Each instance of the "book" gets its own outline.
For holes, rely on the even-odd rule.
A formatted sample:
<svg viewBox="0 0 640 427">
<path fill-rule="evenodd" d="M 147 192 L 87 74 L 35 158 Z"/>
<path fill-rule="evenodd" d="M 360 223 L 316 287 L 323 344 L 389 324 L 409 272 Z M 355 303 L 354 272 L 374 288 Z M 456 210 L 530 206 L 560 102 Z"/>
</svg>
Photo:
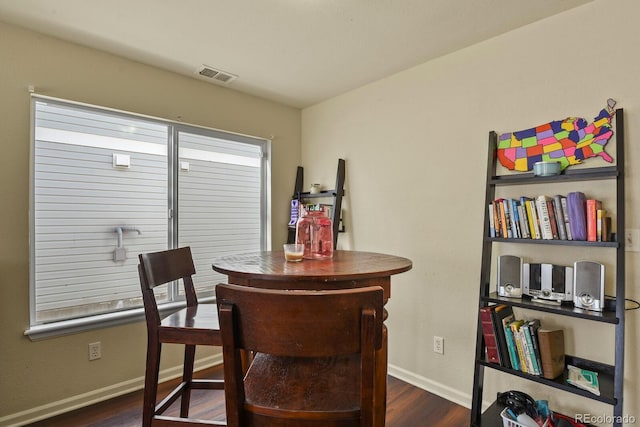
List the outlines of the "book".
<svg viewBox="0 0 640 427">
<path fill-rule="evenodd" d="M 566 232 L 565 217 L 563 212 L 562 203 L 562 197 L 564 196 L 558 195 L 553 196 L 553 201 L 555 216 L 556 223 L 559 239 L 564 240 L 568 240 Z"/>
<path fill-rule="evenodd" d="M 597 237 L 597 241 L 603 241 L 602 231 L 603 229 L 603 221 L 604 223 L 606 216 L 607 218 L 606 211 L 607 210 L 602 209 L 598 209 L 596 215 L 597 213 L 596 233 Z"/>
<path fill-rule="evenodd" d="M 585 207 L 586 224 L 587 234 L 587 241 L 593 242 L 597 241 L 597 210 L 602 209 L 602 205 L 600 201 L 595 199 L 587 199 Z"/>
<path fill-rule="evenodd" d="M 299 215 L 299 200 L 295 199 L 291 199 L 290 212 L 290 222 L 287 224 L 290 226 L 295 226 L 297 222 Z"/>
<path fill-rule="evenodd" d="M 529 202 L 531 200 L 530 198 L 525 196 L 521 196 L 520 200 L 526 215 L 526 217 L 528 228 L 529 234 L 531 239 L 535 239 L 535 235 L 533 223 L 533 219 L 531 215 L 531 208 Z"/>
<path fill-rule="evenodd" d="M 541 322 L 537 318 L 533 320 L 529 321 L 529 329 L 531 333 L 531 337 L 533 345 L 535 357 L 538 364 L 539 370 L 539 375 L 542 375 L 542 365 L 539 348 L 538 331 L 541 327 Z"/>
<path fill-rule="evenodd" d="M 548 240 L 552 240 L 553 238 L 547 202 L 549 200 L 549 196 L 541 195 L 536 198 L 536 206 L 539 222 L 541 235 L 542 239 Z"/>
<path fill-rule="evenodd" d="M 507 238 L 509 233 L 508 232 L 509 227 L 507 221 L 508 214 L 509 213 L 505 212 L 504 199 L 500 198 L 495 200 L 495 201 L 499 214 L 500 233 L 500 237 Z"/>
<path fill-rule="evenodd" d="M 489 306 L 485 307 L 480 307 L 479 314 L 483 333 L 486 350 L 487 360 L 492 363 L 501 364 L 495 332 L 492 313 L 491 313 L 495 306 Z"/>
<path fill-rule="evenodd" d="M 553 199 L 549 199 L 548 201 L 547 199 L 547 206 L 551 228 L 552 234 L 552 238 L 556 240 L 559 239 L 559 233 L 557 227 L 556 216 L 554 204 Z"/>
<path fill-rule="evenodd" d="M 494 207 L 493 203 L 488 204 L 488 209 L 489 229 L 490 237 L 494 238 L 495 236 L 496 238 L 495 222 L 494 217 Z"/>
<path fill-rule="evenodd" d="M 517 370 L 521 370 L 520 362 L 515 342 L 515 338 L 511 329 L 508 325 L 504 329 L 509 353 L 509 357 L 511 364 L 512 369 Z"/>
<path fill-rule="evenodd" d="M 520 221 L 520 228 L 522 236 L 520 237 L 527 239 L 531 238 L 530 230 L 529 229 L 529 225 L 526 212 L 526 208 L 523 205 L 521 201 L 517 206 L 518 214 Z"/>
<path fill-rule="evenodd" d="M 522 327 L 525 340 L 526 347 L 528 351 L 528 355 L 527 356 L 530 361 L 531 369 L 531 373 L 534 375 L 540 375 L 541 371 L 536 357 L 533 343 L 532 334 L 533 334 L 531 326 L 532 321 L 526 321 Z"/>
<path fill-rule="evenodd" d="M 577 366 L 567 365 L 568 371 L 568 376 L 567 381 L 568 383 L 577 387 L 588 391 L 600 397 L 600 392 L 598 376 L 597 372 L 575 367 Z"/>
<path fill-rule="evenodd" d="M 540 351 L 540 355 L 542 364 L 542 372 L 544 377 L 550 379 L 554 379 L 561 375 L 564 371 L 565 365 L 564 331 L 561 329 L 552 330 L 542 329 L 538 329 L 538 339 Z"/>
<path fill-rule="evenodd" d="M 496 337 L 498 344 L 498 350 L 501 356 L 502 366 L 509 368 L 513 368 L 512 356 L 508 347 L 508 342 L 506 334 L 506 326 L 514 320 L 515 318 L 512 307 L 507 305 L 502 304 L 495 307 L 496 308 L 492 311 L 494 324 L 496 331 Z"/>
<path fill-rule="evenodd" d="M 564 196 L 560 196 L 560 200 L 564 217 L 565 229 L 567 237 L 567 240 L 573 240 L 570 228 L 569 222 L 569 218 L 567 208 L 567 198 Z"/>
<path fill-rule="evenodd" d="M 529 372 L 524 351 L 521 333 L 520 329 L 523 323 L 523 320 L 515 320 L 509 324 L 509 327 L 512 331 L 518 356 L 518 359 L 521 371 L 527 373 Z"/>
<path fill-rule="evenodd" d="M 500 216 L 500 209 L 497 202 L 493 200 L 492 204 L 493 208 L 494 224 L 495 233 L 495 237 L 501 237 L 502 233 L 501 221 Z"/>
<path fill-rule="evenodd" d="M 607 216 L 603 218 L 602 225 L 602 241 L 606 242 L 611 241 L 611 217 Z"/>
<path fill-rule="evenodd" d="M 530 221 L 530 227 L 532 231 L 532 238 L 537 239 L 541 239 L 541 235 L 540 230 L 538 218 L 536 206 L 534 201 L 530 199 L 527 202 L 527 211 Z"/>
<path fill-rule="evenodd" d="M 513 238 L 512 225 L 512 221 L 511 208 L 510 203 L 508 199 L 500 199 L 502 200 L 504 216 L 505 223 L 503 226 L 504 238 Z"/>
<path fill-rule="evenodd" d="M 569 222 L 571 233 L 573 240 L 582 241 L 587 241 L 586 220 L 585 212 L 586 208 L 586 198 L 583 192 L 571 192 L 567 194 L 567 207 L 569 218 Z"/>
<path fill-rule="evenodd" d="M 522 319 L 522 323 L 519 327 L 517 333 L 517 338 L 521 353 L 520 356 L 522 360 L 522 364 L 526 368 L 522 371 L 529 374 L 533 374 L 530 357 L 529 358 L 528 349 L 526 345 L 526 339 L 524 333 L 524 326 L 526 322 Z"/>
<path fill-rule="evenodd" d="M 507 199 L 510 204 L 511 219 L 512 231 L 513 238 L 522 238 L 522 234 L 520 228 L 520 222 L 519 215 L 517 207 L 518 203 L 515 199 Z"/>
</svg>

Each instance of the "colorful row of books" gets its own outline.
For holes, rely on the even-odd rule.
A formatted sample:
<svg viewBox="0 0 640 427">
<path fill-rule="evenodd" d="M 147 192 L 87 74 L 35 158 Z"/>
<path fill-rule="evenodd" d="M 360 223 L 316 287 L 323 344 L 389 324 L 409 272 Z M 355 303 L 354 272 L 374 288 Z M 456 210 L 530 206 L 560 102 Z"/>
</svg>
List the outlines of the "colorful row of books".
<svg viewBox="0 0 640 427">
<path fill-rule="evenodd" d="M 488 207 L 490 227 L 490 237 L 524 239 L 568 240 L 595 241 L 611 241 L 611 218 L 603 207 L 601 201 L 592 198 L 588 200 L 583 192 L 570 192 L 566 196 L 560 195 L 551 196 L 541 195 L 535 197 L 501 198 L 494 200 Z"/>
<path fill-rule="evenodd" d="M 511 306 L 500 304 L 480 308 L 480 318 L 486 350 L 487 361 L 501 366 L 537 376 L 542 376 L 549 379 L 555 379 L 564 372 L 565 366 L 564 333 L 562 329 L 551 330 L 542 328 L 539 319 L 529 320 L 516 319 Z"/>
</svg>

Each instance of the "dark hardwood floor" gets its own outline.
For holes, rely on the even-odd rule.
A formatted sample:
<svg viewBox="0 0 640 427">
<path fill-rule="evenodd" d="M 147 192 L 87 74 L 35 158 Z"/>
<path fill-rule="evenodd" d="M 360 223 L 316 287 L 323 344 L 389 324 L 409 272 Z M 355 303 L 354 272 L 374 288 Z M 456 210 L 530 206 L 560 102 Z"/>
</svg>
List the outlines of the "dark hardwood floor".
<svg viewBox="0 0 640 427">
<path fill-rule="evenodd" d="M 390 376 L 388 386 L 386 427 L 469 427 L 470 413 L 468 409 Z M 141 423 L 142 391 L 138 391 L 94 405 L 31 424 L 32 427 L 138 427 Z M 213 420 L 225 420 L 223 391 L 201 391 L 197 390 L 192 393 L 190 416 Z M 198 376 L 204 378 L 220 378 L 222 374 L 222 366 L 218 366 L 200 372 Z M 176 379 L 160 386 L 163 397 L 169 389 L 177 383 Z M 178 416 L 179 401 L 165 414 Z"/>
</svg>

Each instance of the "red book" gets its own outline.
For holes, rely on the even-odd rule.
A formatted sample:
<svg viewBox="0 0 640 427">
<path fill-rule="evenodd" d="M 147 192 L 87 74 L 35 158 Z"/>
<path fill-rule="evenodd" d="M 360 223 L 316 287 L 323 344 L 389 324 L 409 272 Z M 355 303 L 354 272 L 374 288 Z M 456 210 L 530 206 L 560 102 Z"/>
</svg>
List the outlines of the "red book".
<svg viewBox="0 0 640 427">
<path fill-rule="evenodd" d="M 550 223 L 552 232 L 552 236 L 555 240 L 559 239 L 559 235 L 557 225 L 556 213 L 554 204 L 553 200 L 548 200 L 547 205 L 549 216 Z"/>
<path fill-rule="evenodd" d="M 586 213 L 587 237 L 587 241 L 597 241 L 597 211 L 602 209 L 602 205 L 600 201 L 593 199 L 586 199 Z"/>
<path fill-rule="evenodd" d="M 487 360 L 492 363 L 501 364 L 497 340 L 496 338 L 494 325 L 492 319 L 492 311 L 496 306 L 480 307 L 480 319 L 486 348 Z"/>
</svg>

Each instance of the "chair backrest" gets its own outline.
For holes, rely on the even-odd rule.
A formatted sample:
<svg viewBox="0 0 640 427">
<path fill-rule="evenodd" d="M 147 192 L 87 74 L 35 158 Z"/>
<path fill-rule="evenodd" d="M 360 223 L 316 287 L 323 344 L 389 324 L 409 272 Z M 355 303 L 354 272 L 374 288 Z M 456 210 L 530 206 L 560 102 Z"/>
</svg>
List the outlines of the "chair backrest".
<svg viewBox="0 0 640 427">
<path fill-rule="evenodd" d="M 319 358 L 359 354 L 360 362 L 355 368 L 362 370 L 359 374 L 361 382 L 360 387 L 361 411 L 366 413 L 365 418 L 370 419 L 373 409 L 373 393 L 375 378 L 375 351 L 382 347 L 383 291 L 381 287 L 372 287 L 343 290 L 313 291 L 259 289 L 233 285 L 217 284 L 216 292 L 223 343 L 228 425 L 245 425 L 243 411 L 250 411 L 251 405 L 244 404 L 245 395 L 240 350 L 269 354 L 276 357 Z"/>
<path fill-rule="evenodd" d="M 197 298 L 194 287 L 192 277 L 195 273 L 195 268 L 192 257 L 190 247 L 185 247 L 163 251 L 143 254 L 139 254 L 139 263 L 138 268 L 145 312 L 148 324 L 159 325 L 160 321 L 157 305 L 153 290 L 157 286 L 182 279 L 186 296 L 187 306 L 193 306 L 197 305 Z"/>
</svg>

